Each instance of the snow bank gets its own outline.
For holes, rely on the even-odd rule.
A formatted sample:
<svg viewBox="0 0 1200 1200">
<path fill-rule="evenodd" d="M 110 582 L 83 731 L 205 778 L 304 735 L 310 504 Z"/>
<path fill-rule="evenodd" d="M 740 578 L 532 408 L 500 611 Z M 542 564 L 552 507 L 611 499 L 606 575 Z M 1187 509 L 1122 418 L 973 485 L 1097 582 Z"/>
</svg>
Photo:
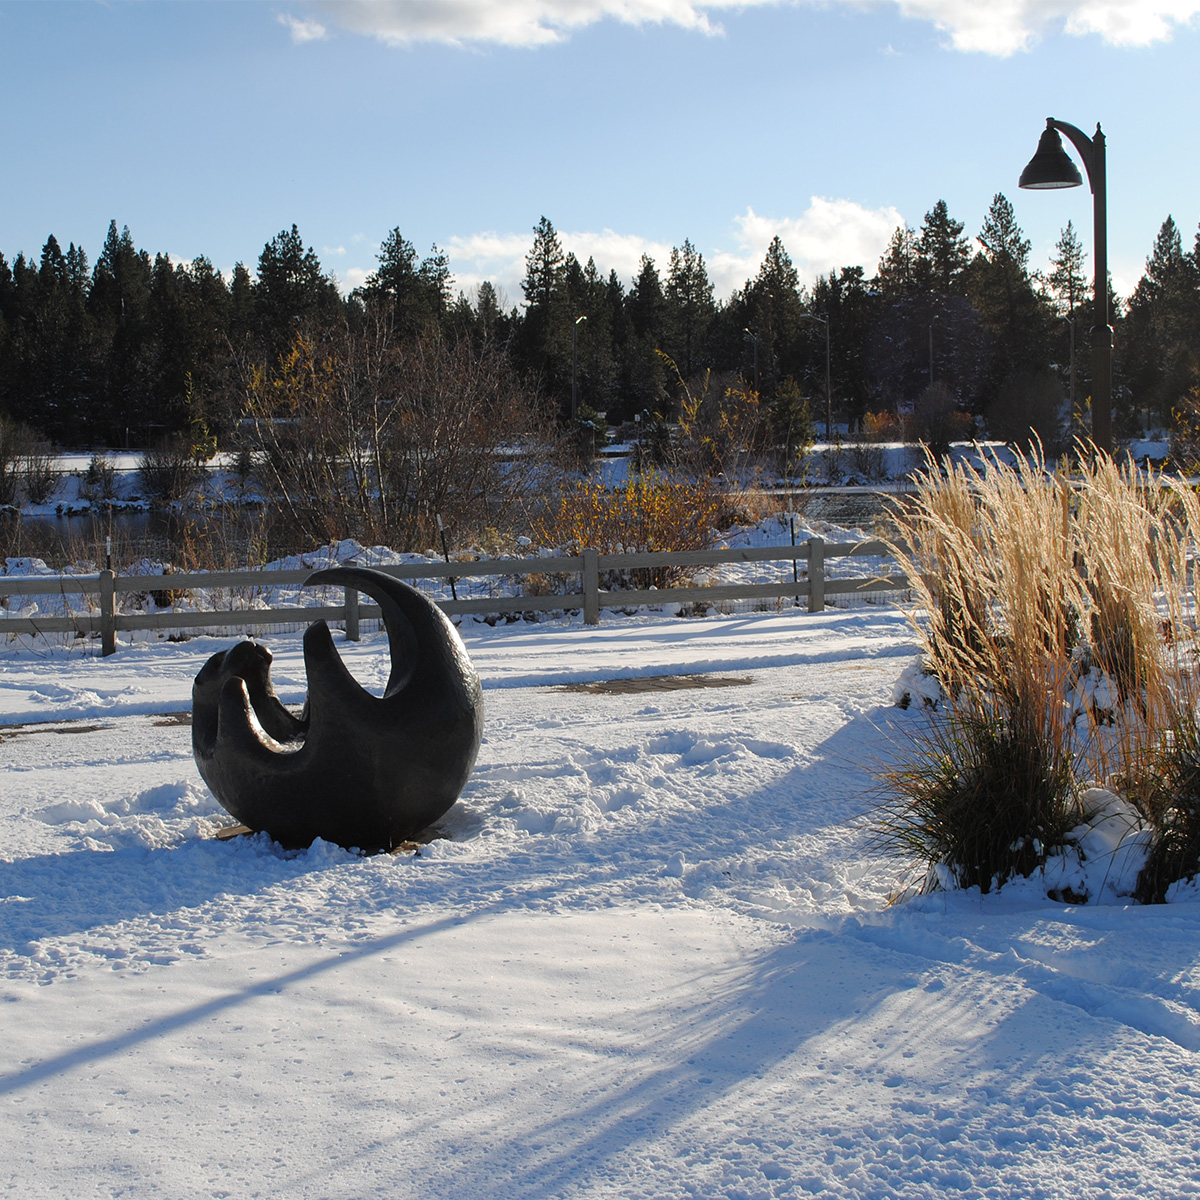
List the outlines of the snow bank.
<svg viewBox="0 0 1200 1200">
<path fill-rule="evenodd" d="M 62 1195 L 492 1198 L 617 1196 L 635 1198 L 1182 1196 L 1199 1192 L 1200 904 L 1194 890 L 1177 889 L 1164 907 L 1053 904 L 1036 884 L 894 901 L 898 868 L 870 848 L 871 767 L 923 712 L 892 706 L 893 684 L 915 650 L 898 613 L 863 610 L 813 616 L 794 612 L 682 622 L 635 619 L 464 630 L 486 688 L 487 726 L 476 773 L 435 840 L 414 857 L 357 858 L 329 844 L 286 854 L 261 836 L 220 843 L 209 835 L 226 820 L 193 769 L 186 718 L 192 674 L 223 639 L 135 646 L 106 661 L 47 650 L 0 656 L 0 992 L 7 1020 L 0 1050 L 0 1163 L 8 1189 L 31 1200 Z M 577 683 L 700 672 L 738 679 L 723 688 L 576 690 Z M 305 691 L 297 636 L 270 639 L 279 691 L 291 703 Z M 1100 803 L 1085 840 L 1090 863 L 1120 844 L 1120 808 Z M 387 676 L 381 638 L 339 648 L 367 687 Z"/>
</svg>

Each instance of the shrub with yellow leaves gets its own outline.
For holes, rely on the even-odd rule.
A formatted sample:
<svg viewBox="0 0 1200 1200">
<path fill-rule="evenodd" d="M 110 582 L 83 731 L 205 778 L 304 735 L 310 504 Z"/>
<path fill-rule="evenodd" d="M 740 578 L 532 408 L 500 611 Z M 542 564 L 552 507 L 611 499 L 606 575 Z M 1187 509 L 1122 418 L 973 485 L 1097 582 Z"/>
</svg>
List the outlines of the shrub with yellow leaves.
<svg viewBox="0 0 1200 1200">
<path fill-rule="evenodd" d="M 699 481 L 668 478 L 654 473 L 644 473 L 616 486 L 606 486 L 594 480 L 583 480 L 564 490 L 535 523 L 534 534 L 543 544 L 595 549 L 602 553 L 677 551 L 705 548 L 713 539 L 726 498 L 709 478 Z M 637 587 L 668 586 L 680 576 L 679 569 L 651 568 L 627 573 L 628 577 L 616 582 Z"/>
</svg>

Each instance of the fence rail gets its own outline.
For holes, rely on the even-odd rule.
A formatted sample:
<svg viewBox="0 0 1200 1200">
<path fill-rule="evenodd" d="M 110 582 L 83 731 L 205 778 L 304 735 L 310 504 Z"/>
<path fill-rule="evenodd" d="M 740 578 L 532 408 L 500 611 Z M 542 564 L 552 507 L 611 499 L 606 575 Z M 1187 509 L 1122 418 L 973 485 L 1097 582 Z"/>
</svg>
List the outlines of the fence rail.
<svg viewBox="0 0 1200 1200">
<path fill-rule="evenodd" d="M 829 596 L 908 589 L 905 575 L 830 577 L 825 567 L 830 560 L 851 557 L 889 557 L 885 544 L 875 541 L 839 545 L 813 538 L 794 545 L 650 553 L 602 554 L 587 548 L 576 556 L 524 558 L 382 566 L 377 569 L 400 580 L 486 578 L 539 575 L 578 576 L 578 591 L 550 594 L 525 594 L 436 601 L 448 615 L 500 615 L 514 613 L 582 610 L 585 623 L 598 624 L 602 609 L 678 603 L 713 603 L 760 599 L 806 599 L 809 612 L 823 612 Z M 16 596 L 84 597 L 79 611 L 69 606 L 63 615 L 0 616 L 0 633 L 40 635 L 62 633 L 84 636 L 99 633 L 104 656 L 115 652 L 118 632 L 246 628 L 323 619 L 344 626 L 347 639 L 358 640 L 360 620 L 379 618 L 379 606 L 360 602 L 357 590 L 344 587 L 342 603 L 336 605 L 174 609 L 170 605 L 176 594 L 302 584 L 312 571 L 298 569 L 176 573 L 159 576 L 117 576 L 110 569 L 91 575 L 0 576 L 0 598 Z M 764 583 L 691 584 L 677 587 L 625 589 L 600 587 L 604 574 L 757 562 L 780 562 L 791 567 L 791 576 Z M 116 597 L 133 593 L 156 593 L 169 603 L 153 612 L 120 612 Z M 807 566 L 804 579 L 798 574 L 801 561 Z"/>
</svg>

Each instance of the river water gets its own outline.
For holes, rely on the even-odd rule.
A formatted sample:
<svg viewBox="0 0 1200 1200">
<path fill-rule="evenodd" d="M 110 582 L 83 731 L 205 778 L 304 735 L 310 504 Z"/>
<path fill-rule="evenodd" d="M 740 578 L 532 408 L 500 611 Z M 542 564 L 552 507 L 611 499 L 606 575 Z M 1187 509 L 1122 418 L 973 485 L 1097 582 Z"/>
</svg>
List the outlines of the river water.
<svg viewBox="0 0 1200 1200">
<path fill-rule="evenodd" d="M 93 564 L 103 566 L 110 549 L 114 564 L 124 564 L 143 559 L 187 565 L 183 560 L 191 558 L 202 565 L 243 566 L 253 548 L 260 561 L 264 545 L 259 514 L 250 511 L 240 526 L 226 520 L 160 510 L 145 511 L 118 509 L 110 512 L 90 511 L 61 515 L 0 515 L 0 557 L 37 557 L 53 566 Z M 286 546 L 272 548 L 272 558 L 291 552 Z"/>
<path fill-rule="evenodd" d="M 267 543 L 260 511 L 248 510 L 240 527 L 227 520 L 161 510 L 145 511 L 118 509 L 108 512 L 88 511 L 60 516 L 0 514 L 0 557 L 38 557 L 53 566 L 90 563 L 103 566 L 110 538 L 114 563 L 123 564 L 143 559 L 173 562 L 177 567 L 189 565 L 188 558 L 200 565 L 241 566 L 250 557 L 263 562 L 312 547 Z M 795 513 L 809 520 L 875 532 L 885 521 L 887 502 L 895 494 L 863 487 L 843 488 L 772 489 L 781 509 Z"/>
</svg>

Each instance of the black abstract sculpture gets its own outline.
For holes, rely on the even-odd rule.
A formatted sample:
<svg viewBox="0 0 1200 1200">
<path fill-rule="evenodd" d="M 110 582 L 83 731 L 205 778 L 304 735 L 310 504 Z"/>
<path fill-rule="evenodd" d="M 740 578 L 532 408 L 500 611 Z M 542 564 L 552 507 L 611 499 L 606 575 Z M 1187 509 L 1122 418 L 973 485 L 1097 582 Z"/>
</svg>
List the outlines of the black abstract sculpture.
<svg viewBox="0 0 1200 1200">
<path fill-rule="evenodd" d="M 442 816 L 457 800 L 473 768 L 482 733 L 482 690 L 458 633 L 439 608 L 415 589 L 377 570 L 340 566 L 314 572 L 304 583 L 352 586 L 379 602 L 389 642 L 392 669 L 383 697 L 372 696 L 351 675 L 338 654 L 325 620 L 310 625 L 303 640 L 309 694 L 299 717 L 278 701 L 270 680 L 271 655 L 263 646 L 247 641 L 210 657 L 193 684 L 193 753 L 201 775 L 225 809 L 253 831 L 265 831 L 285 846 L 307 846 L 317 837 L 366 851 L 391 849 Z"/>
</svg>

